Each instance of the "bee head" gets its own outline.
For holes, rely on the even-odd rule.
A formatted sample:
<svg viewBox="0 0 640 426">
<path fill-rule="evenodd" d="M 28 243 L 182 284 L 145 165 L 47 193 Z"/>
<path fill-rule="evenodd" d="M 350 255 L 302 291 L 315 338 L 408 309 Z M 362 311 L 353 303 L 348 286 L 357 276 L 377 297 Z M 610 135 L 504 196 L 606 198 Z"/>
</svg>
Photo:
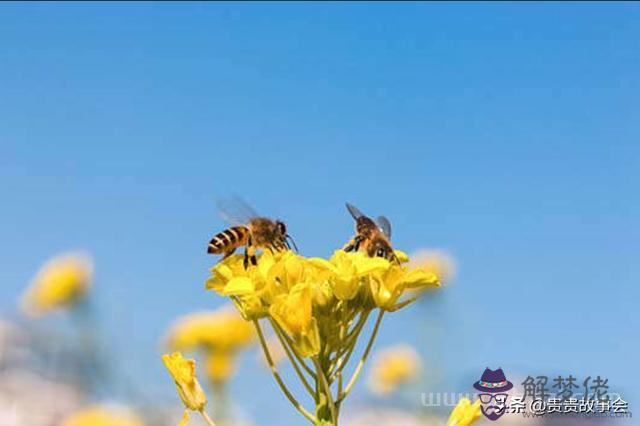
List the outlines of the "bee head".
<svg viewBox="0 0 640 426">
<path fill-rule="evenodd" d="M 368 251 L 369 256 L 374 257 L 379 257 L 384 258 L 389 260 L 393 260 L 395 258 L 395 254 L 391 246 L 384 240 L 380 238 L 375 238 L 377 239 L 373 240 Z"/>
<path fill-rule="evenodd" d="M 284 237 L 287 234 L 286 229 L 286 225 L 281 221 L 276 221 L 276 227 L 277 231 L 280 235 Z"/>
<path fill-rule="evenodd" d="M 298 251 L 295 243 L 292 238 L 287 232 L 286 225 L 281 221 L 276 221 L 276 231 L 278 234 L 278 238 L 286 248 L 290 250 L 292 245 L 296 252 Z"/>
</svg>

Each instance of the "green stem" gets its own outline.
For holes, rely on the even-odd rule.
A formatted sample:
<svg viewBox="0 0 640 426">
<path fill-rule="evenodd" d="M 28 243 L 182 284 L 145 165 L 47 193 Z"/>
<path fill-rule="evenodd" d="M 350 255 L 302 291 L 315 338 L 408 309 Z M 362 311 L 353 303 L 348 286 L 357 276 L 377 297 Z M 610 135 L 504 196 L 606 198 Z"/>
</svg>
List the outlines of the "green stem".
<svg viewBox="0 0 640 426">
<path fill-rule="evenodd" d="M 226 382 L 212 382 L 211 384 L 213 392 L 212 400 L 214 417 L 219 421 L 223 423 L 228 419 L 228 409 L 229 405 Z"/>
<path fill-rule="evenodd" d="M 269 320 L 277 334 L 278 332 L 279 334 L 278 338 L 284 339 L 293 354 L 298 362 L 309 375 L 315 380 L 315 374 L 313 370 L 305 363 L 303 358 L 299 355 L 295 348 L 292 340 L 277 323 L 277 322 L 269 318 Z"/>
<path fill-rule="evenodd" d="M 365 313 L 367 314 L 362 314 L 352 332 L 352 338 L 347 345 L 345 352 L 338 356 L 335 362 L 335 368 L 331 372 L 329 380 L 332 384 L 340 373 L 341 374 L 343 370 L 348 363 L 355 349 L 356 344 L 360 334 L 369 316 L 370 312 Z M 340 358 L 345 354 L 344 358 Z"/>
<path fill-rule="evenodd" d="M 325 374 L 323 364 L 317 357 L 313 357 L 313 361 L 316 368 L 316 374 L 318 378 L 317 383 L 321 386 L 318 386 L 318 396 L 324 396 L 324 398 L 319 398 L 319 403 L 316 411 L 319 418 L 324 419 L 324 416 L 320 416 L 318 411 L 322 412 L 326 403 L 328 407 L 332 425 L 336 425 L 338 416 L 336 407 L 329 383 Z"/>
<path fill-rule="evenodd" d="M 208 426 L 216 426 L 216 425 L 206 412 L 207 411 L 201 410 L 199 411 L 205 421 L 205 424 L 206 422 Z"/>
<path fill-rule="evenodd" d="M 360 360 L 343 393 L 340 395 L 338 397 L 337 403 L 340 404 L 346 397 L 349 394 L 361 372 L 364 365 L 370 352 L 374 342 L 380 326 L 384 314 L 384 310 L 380 310 L 378 315 L 370 338 L 363 354 Z"/>
<path fill-rule="evenodd" d="M 300 361 L 304 367 L 309 368 L 296 355 L 292 354 L 293 348 L 290 348 L 289 345 L 282 336 L 282 332 L 274 321 L 271 321 L 272 326 L 292 365 L 293 365 L 294 369 L 304 386 L 307 391 L 311 396 L 315 396 L 315 392 L 309 383 L 298 365 L 298 361 Z"/>
<path fill-rule="evenodd" d="M 284 394 L 294 407 L 299 412 L 313 424 L 317 424 L 317 418 L 307 410 L 299 403 L 286 386 L 281 377 L 273 361 L 260 326 L 258 320 L 253 319 L 253 322 L 255 327 L 266 359 L 272 373 L 277 383 Z"/>
</svg>

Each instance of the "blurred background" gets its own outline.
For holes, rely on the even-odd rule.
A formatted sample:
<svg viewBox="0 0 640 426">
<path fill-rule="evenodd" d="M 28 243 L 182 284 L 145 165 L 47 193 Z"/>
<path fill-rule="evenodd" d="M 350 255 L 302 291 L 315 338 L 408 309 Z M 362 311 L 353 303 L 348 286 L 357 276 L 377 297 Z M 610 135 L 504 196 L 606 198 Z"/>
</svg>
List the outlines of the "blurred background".
<svg viewBox="0 0 640 426">
<path fill-rule="evenodd" d="M 421 373 L 410 387 L 390 398 L 374 394 L 362 379 L 345 409 L 353 419 L 373 406 L 402 416 L 443 415 L 449 412 L 422 406 L 424 392 L 468 392 L 486 367 L 502 367 L 510 380 L 520 383 L 527 375 L 601 377 L 635 409 L 638 399 L 640 203 L 638 187 L 640 175 L 640 5 L 636 3 L 455 4 L 391 3 L 180 3 L 85 4 L 11 3 L 0 5 L 0 283 L 0 425 L 52 425 L 91 403 L 132 407 L 149 424 L 176 424 L 182 410 L 161 360 L 168 328 L 182 315 L 223 307 L 223 299 L 203 288 L 216 257 L 205 255 L 208 239 L 226 226 L 217 213 L 215 200 L 238 194 L 262 214 L 285 220 L 303 255 L 328 256 L 351 236 L 353 223 L 343 204 L 348 200 L 373 217 L 383 213 L 393 222 L 395 246 L 409 253 L 423 251 L 449 262 L 446 286 L 383 324 L 377 348 L 410 344 L 421 360 Z M 23 295 L 43 264 L 54 256 L 80 250 L 91 261 L 91 287 L 81 307 L 35 318 L 22 312 Z M 302 424 L 259 360 L 256 347 L 239 352 L 237 371 L 227 390 L 237 421 L 249 424 Z"/>
</svg>

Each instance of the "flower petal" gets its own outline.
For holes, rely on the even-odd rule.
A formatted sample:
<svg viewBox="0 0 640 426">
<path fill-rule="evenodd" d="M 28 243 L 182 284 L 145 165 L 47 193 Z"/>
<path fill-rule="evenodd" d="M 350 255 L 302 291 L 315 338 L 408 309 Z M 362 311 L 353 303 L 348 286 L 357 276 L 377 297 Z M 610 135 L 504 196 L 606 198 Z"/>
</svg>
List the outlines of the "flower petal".
<svg viewBox="0 0 640 426">
<path fill-rule="evenodd" d="M 224 288 L 222 293 L 229 296 L 239 296 L 251 294 L 255 291 L 255 287 L 253 281 L 246 277 L 237 277 L 230 280 Z"/>
</svg>

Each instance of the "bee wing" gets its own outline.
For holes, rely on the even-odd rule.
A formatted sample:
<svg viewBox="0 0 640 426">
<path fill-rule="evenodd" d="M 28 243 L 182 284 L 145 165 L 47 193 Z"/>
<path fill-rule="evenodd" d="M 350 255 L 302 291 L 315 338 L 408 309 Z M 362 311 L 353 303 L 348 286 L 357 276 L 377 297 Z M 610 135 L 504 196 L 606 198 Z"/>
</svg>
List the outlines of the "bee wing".
<svg viewBox="0 0 640 426">
<path fill-rule="evenodd" d="M 245 225 L 253 218 L 258 217 L 258 215 L 254 209 L 248 205 L 245 201 L 238 197 L 234 196 L 229 198 L 221 199 L 217 200 L 216 204 L 221 216 L 224 220 L 232 225 Z"/>
<path fill-rule="evenodd" d="M 389 220 L 384 216 L 379 216 L 376 221 L 379 227 L 387 238 L 391 239 L 391 224 Z"/>
<path fill-rule="evenodd" d="M 346 205 L 347 208 L 350 213 L 354 219 L 355 220 L 359 219 L 361 217 L 365 216 L 361 211 L 351 204 L 347 202 Z"/>
</svg>

